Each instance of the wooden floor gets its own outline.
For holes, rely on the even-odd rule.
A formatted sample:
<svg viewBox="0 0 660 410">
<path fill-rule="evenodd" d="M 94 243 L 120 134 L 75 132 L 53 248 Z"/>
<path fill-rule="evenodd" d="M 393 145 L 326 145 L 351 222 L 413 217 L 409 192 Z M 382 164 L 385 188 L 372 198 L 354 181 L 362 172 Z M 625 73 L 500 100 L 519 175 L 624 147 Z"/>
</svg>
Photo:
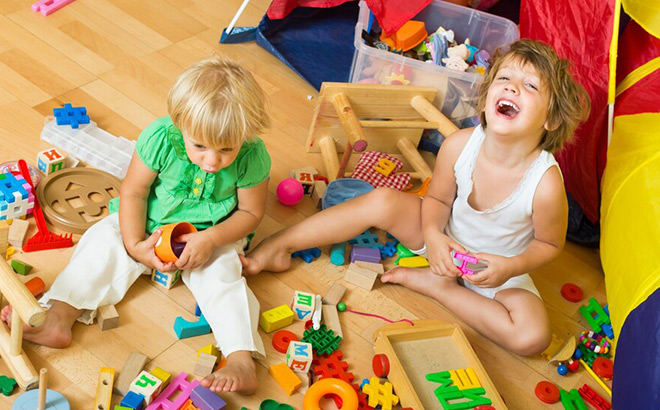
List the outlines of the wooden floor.
<svg viewBox="0 0 660 410">
<path fill-rule="evenodd" d="M 303 146 L 318 93 L 281 62 L 253 43 L 238 45 L 219 45 L 220 34 L 240 5 L 241 0 L 78 0 L 46 18 L 30 10 L 31 0 L 1 0 L 0 11 L 0 162 L 24 158 L 34 164 L 37 152 L 49 147 L 39 137 L 46 116 L 64 103 L 87 107 L 92 119 L 108 132 L 133 139 L 154 119 L 166 114 L 166 93 L 176 76 L 194 61 L 216 52 L 229 56 L 249 68 L 269 95 L 273 128 L 263 138 L 273 159 L 272 181 L 279 181 L 293 168 L 310 165 L 323 169 L 319 154 L 307 154 Z M 97 326 L 75 325 L 73 345 L 61 351 L 25 343 L 25 348 L 36 368 L 45 367 L 50 371 L 50 387 L 67 396 L 74 410 L 92 407 L 100 366 L 109 366 L 119 371 L 131 351 L 139 351 L 151 358 L 148 369 L 158 366 L 172 373 L 193 371 L 197 349 L 214 341 L 211 335 L 178 341 L 171 327 L 176 316 L 192 319 L 195 303 L 187 288 L 182 284 L 168 292 L 157 289 L 145 278 L 138 281 L 119 305 L 120 327 L 102 333 Z M 586 382 L 604 394 L 583 370 L 563 378 L 541 357 L 524 358 L 506 352 L 462 323 L 461 327 L 510 409 L 548 408 L 534 397 L 535 383 L 546 378 L 566 389 L 577 388 Z M 561 298 L 559 288 L 568 281 L 581 285 L 588 297 L 594 296 L 602 303 L 606 299 L 598 252 L 569 244 L 559 258 L 533 276 L 550 312 L 553 332 L 562 339 L 586 328 L 576 305 Z M 295 260 L 291 271 L 280 274 L 264 273 L 248 281 L 261 303 L 262 311 L 290 301 L 294 289 L 323 294 L 334 281 L 341 281 L 345 268 L 331 265 L 327 253 L 310 265 Z M 348 284 L 346 301 L 351 309 L 379 314 L 393 319 L 431 318 L 461 323 L 441 305 L 396 285 L 377 284 L 371 293 Z M 340 316 L 345 337 L 341 348 L 357 379 L 371 376 L 372 332 L 385 323 L 377 319 L 346 313 Z M 302 395 L 287 397 L 268 374 L 267 366 L 284 360 L 270 345 L 270 335 L 263 334 L 270 356 L 258 365 L 260 388 L 254 397 L 223 394 L 232 409 L 257 409 L 262 399 L 273 398 L 301 409 Z M 315 212 L 309 198 L 293 209 L 278 204 L 271 184 L 266 217 L 258 229 L 258 240 Z M 34 273 L 50 284 L 70 257 L 72 249 L 15 255 L 35 266 Z M 255 26 L 268 7 L 268 0 L 252 0 L 238 25 Z M 0 396 L 0 408 L 8 408 L 20 392 L 8 397 Z M 3 362 L 0 366 L 0 374 L 8 374 Z"/>
</svg>

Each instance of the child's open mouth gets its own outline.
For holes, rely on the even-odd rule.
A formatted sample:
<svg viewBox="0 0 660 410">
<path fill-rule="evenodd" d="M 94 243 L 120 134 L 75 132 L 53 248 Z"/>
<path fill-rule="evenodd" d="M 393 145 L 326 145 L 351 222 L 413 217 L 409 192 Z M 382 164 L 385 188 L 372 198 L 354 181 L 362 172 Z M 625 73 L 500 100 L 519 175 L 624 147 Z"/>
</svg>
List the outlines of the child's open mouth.
<svg viewBox="0 0 660 410">
<path fill-rule="evenodd" d="M 508 118 L 512 119 L 516 117 L 520 111 L 519 107 L 514 103 L 508 100 L 502 99 L 497 102 L 496 111 Z"/>
</svg>

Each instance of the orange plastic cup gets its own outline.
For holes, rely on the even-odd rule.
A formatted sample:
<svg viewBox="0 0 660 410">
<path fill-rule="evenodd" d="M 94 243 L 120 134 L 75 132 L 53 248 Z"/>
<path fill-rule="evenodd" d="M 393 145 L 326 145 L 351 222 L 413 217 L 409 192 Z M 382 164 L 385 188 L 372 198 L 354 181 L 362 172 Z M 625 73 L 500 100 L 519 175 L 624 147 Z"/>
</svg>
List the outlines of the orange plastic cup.
<svg viewBox="0 0 660 410">
<path fill-rule="evenodd" d="M 187 222 L 180 222 L 162 226 L 157 229 L 162 229 L 162 234 L 154 248 L 157 256 L 165 263 L 177 261 L 185 244 L 176 241 L 175 239 L 182 235 L 190 233 L 197 232 L 195 226 Z"/>
</svg>

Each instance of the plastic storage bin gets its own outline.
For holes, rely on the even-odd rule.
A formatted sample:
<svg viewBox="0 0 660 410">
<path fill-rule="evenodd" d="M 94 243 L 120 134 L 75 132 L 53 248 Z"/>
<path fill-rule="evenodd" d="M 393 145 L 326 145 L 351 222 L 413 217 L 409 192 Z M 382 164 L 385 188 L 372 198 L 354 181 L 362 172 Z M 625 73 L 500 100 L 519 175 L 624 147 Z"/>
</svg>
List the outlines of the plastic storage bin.
<svg viewBox="0 0 660 410">
<path fill-rule="evenodd" d="M 484 77 L 477 73 L 460 72 L 386 51 L 367 46 L 362 39 L 362 30 L 369 30 L 370 19 L 377 25 L 376 20 L 370 18 L 370 11 L 365 2 L 361 1 L 359 17 L 355 29 L 354 45 L 355 51 L 350 79 L 351 83 L 370 82 L 380 82 L 392 74 L 403 74 L 410 85 L 435 87 L 438 91 L 434 104 L 460 128 L 473 125 L 474 118 L 477 114 L 476 105 L 479 86 Z M 485 50 L 492 54 L 498 47 L 509 44 L 519 38 L 519 31 L 516 25 L 510 20 L 479 11 L 440 0 L 435 0 L 412 19 L 424 22 L 429 35 L 440 27 L 454 31 L 456 42 L 460 44 L 468 37 L 472 45 Z"/>
</svg>

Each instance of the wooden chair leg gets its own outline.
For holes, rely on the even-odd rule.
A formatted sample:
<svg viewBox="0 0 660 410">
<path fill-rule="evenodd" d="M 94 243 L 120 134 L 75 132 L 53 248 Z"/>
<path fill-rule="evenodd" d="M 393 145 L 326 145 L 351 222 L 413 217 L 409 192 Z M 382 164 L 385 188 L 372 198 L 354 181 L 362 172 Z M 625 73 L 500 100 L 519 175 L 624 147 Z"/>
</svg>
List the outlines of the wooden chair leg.
<svg viewBox="0 0 660 410">
<path fill-rule="evenodd" d="M 422 180 L 432 176 L 432 171 L 428 165 L 425 161 L 421 156 L 417 149 L 414 145 L 408 138 L 402 138 L 397 142 L 397 146 L 403 155 L 410 164 L 415 171 L 420 175 Z"/>
<path fill-rule="evenodd" d="M 319 140 L 319 144 L 327 178 L 331 181 L 337 179 L 337 175 L 340 167 L 339 164 L 338 155 L 336 147 L 335 142 L 331 137 L 325 137 Z"/>
<path fill-rule="evenodd" d="M 443 136 L 447 137 L 459 129 L 446 117 L 429 101 L 420 95 L 416 95 L 411 100 L 411 106 L 429 122 L 438 122 L 438 130 Z"/>
</svg>

